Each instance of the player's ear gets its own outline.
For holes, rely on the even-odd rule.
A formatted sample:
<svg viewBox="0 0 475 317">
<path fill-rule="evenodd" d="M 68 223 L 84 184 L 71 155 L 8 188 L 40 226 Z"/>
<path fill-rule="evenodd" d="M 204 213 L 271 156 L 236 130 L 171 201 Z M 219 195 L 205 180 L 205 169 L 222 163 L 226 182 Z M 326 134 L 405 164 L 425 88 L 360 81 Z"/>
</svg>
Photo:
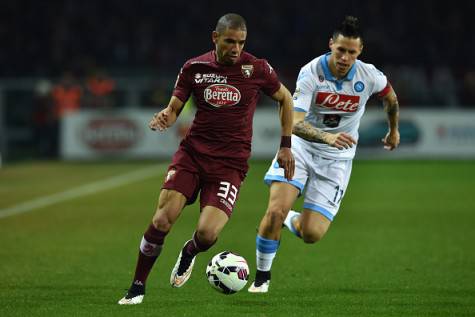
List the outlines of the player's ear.
<svg viewBox="0 0 475 317">
<path fill-rule="evenodd" d="M 333 43 L 333 39 L 332 36 L 329 40 L 329 47 L 331 51 L 332 46 L 334 42 Z"/>
<path fill-rule="evenodd" d="M 215 31 L 213 31 L 212 34 L 212 40 L 214 44 L 217 44 L 218 39 L 219 35 L 219 33 Z"/>
</svg>

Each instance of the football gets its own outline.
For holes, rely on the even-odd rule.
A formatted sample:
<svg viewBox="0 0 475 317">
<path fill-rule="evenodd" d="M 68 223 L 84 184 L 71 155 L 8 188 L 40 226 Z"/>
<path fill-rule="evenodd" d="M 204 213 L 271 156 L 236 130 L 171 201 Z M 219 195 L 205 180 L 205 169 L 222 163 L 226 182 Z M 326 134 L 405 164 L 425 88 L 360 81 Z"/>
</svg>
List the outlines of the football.
<svg viewBox="0 0 475 317">
<path fill-rule="evenodd" d="M 228 251 L 224 251 L 214 256 L 208 264 L 206 270 L 206 276 L 211 286 L 218 291 L 227 295 L 236 293 L 237 292 L 244 288 L 247 283 L 249 275 L 249 268 L 246 260 L 241 256 L 235 253 Z"/>
</svg>

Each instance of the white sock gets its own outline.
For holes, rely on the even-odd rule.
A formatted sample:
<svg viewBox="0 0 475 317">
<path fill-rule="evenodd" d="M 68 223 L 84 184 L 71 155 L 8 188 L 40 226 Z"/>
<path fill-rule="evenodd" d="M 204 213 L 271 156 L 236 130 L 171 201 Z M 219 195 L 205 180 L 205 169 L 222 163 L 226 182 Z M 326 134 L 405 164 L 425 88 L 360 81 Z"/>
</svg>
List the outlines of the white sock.
<svg viewBox="0 0 475 317">
<path fill-rule="evenodd" d="M 256 251 L 256 265 L 258 270 L 261 271 L 270 271 L 271 269 L 272 264 L 273 260 L 275 257 L 277 252 L 269 253 L 264 253 L 257 250 Z"/>
</svg>

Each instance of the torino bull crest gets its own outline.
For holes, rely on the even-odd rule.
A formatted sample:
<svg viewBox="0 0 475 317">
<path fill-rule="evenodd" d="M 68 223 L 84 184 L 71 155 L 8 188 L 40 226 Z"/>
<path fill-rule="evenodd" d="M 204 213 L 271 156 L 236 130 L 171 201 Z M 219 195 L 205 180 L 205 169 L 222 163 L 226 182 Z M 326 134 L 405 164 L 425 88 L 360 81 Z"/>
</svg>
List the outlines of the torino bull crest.
<svg viewBox="0 0 475 317">
<path fill-rule="evenodd" d="M 242 65 L 241 67 L 241 71 L 243 75 L 245 78 L 249 78 L 251 77 L 253 73 L 254 67 L 253 65 Z"/>
</svg>

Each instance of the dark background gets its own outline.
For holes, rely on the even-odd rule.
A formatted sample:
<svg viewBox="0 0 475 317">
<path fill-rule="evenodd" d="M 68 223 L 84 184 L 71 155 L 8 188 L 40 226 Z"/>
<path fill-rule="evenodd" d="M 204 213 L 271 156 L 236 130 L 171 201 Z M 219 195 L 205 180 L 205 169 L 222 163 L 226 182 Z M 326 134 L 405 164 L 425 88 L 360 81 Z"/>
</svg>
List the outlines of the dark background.
<svg viewBox="0 0 475 317">
<path fill-rule="evenodd" d="M 300 67 L 315 57 L 328 50 L 328 40 L 332 31 L 348 13 L 359 17 L 364 31 L 365 48 L 361 60 L 374 64 L 388 75 L 403 102 L 418 106 L 472 106 L 475 85 L 474 62 L 473 18 L 475 7 L 472 1 L 437 2 L 431 1 L 297 1 L 245 1 L 241 2 L 129 0 L 101 1 L 32 1 L 4 0 L 1 5 L 0 36 L 2 47 L 0 54 L 0 77 L 58 77 L 65 69 L 72 70 L 78 76 L 85 76 L 90 69 L 100 67 L 115 76 L 175 76 L 179 68 L 187 59 L 212 49 L 210 34 L 220 16 L 231 11 L 244 15 L 248 24 L 248 39 L 246 50 L 259 57 L 267 58 L 288 86 L 292 89 Z"/>
</svg>

